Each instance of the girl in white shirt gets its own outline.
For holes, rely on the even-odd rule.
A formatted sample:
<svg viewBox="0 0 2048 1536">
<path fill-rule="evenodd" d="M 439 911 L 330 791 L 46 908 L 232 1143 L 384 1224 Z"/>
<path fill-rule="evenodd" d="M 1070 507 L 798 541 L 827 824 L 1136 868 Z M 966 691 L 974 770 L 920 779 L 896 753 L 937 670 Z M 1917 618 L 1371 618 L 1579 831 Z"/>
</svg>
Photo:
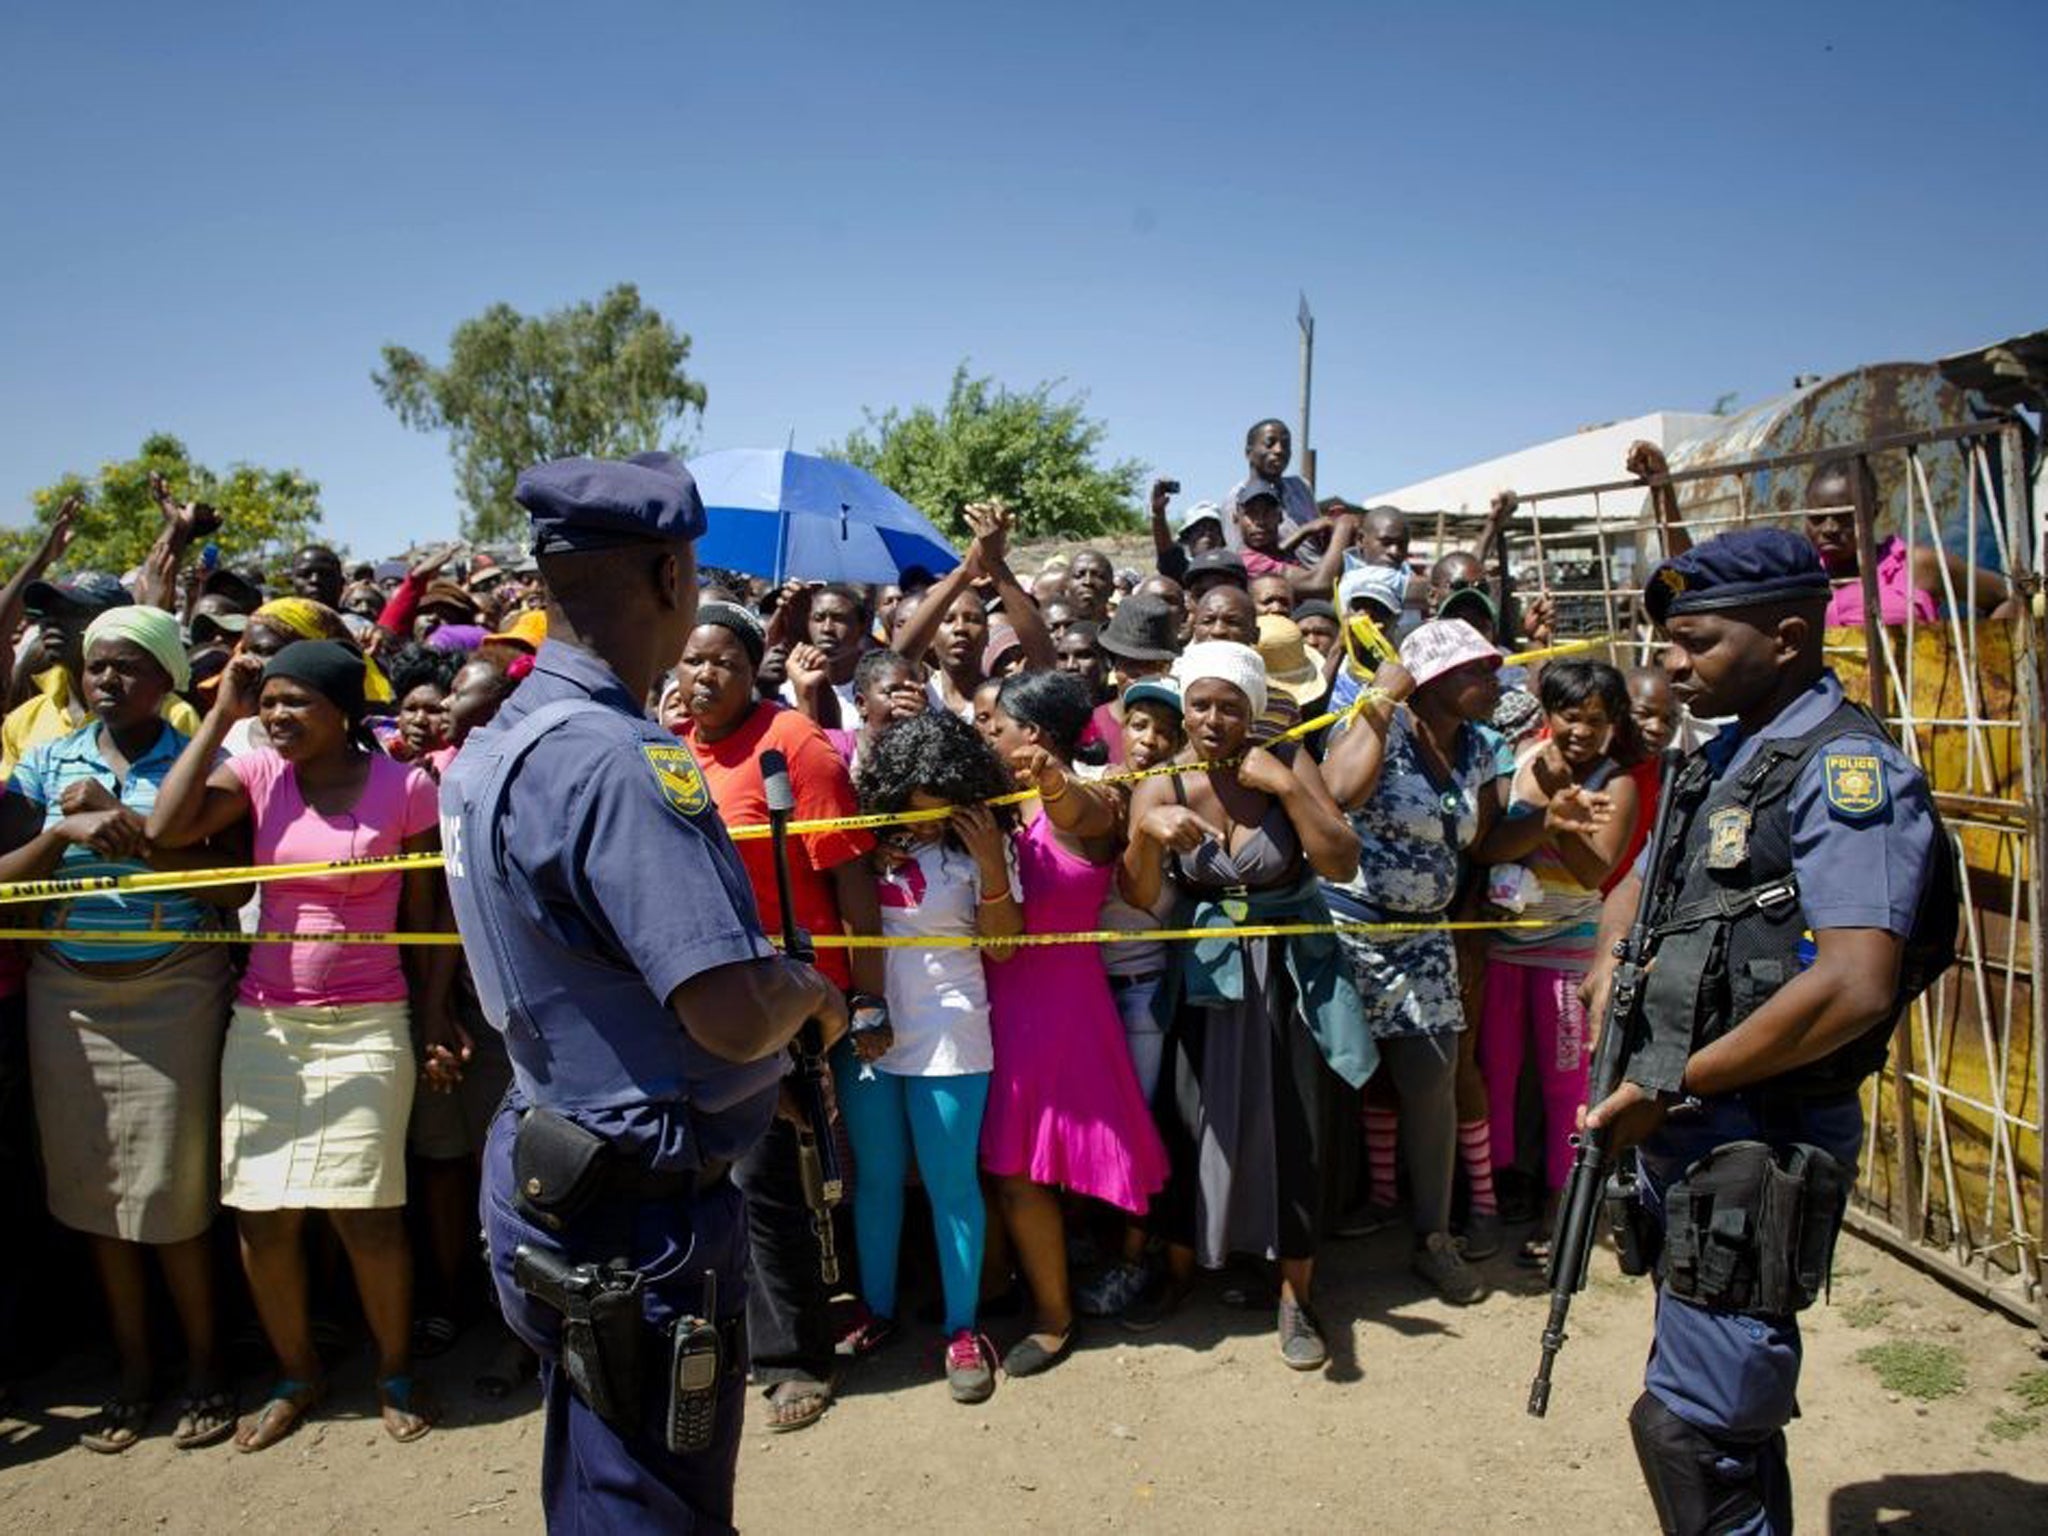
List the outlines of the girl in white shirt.
<svg viewBox="0 0 2048 1536">
<path fill-rule="evenodd" d="M 993 1354 L 975 1325 L 986 1224 L 977 1152 L 992 1063 L 988 1000 L 981 955 L 974 947 L 936 943 L 892 948 L 886 952 L 886 995 L 893 1038 L 866 1048 L 869 1059 L 843 1049 L 836 1058 L 839 1101 L 858 1169 L 853 1202 L 864 1313 L 843 1345 L 857 1355 L 871 1352 L 895 1333 L 896 1283 L 906 1175 L 912 1151 L 932 1208 L 944 1297 L 948 1383 L 957 1402 L 983 1402 L 994 1389 Z M 951 817 L 898 825 L 882 832 L 874 858 L 884 936 L 935 939 L 1016 935 L 1023 927 L 1006 829 L 984 802 L 1011 789 L 1010 777 L 974 727 L 955 715 L 933 711 L 888 726 L 863 753 L 856 783 L 864 811 L 876 813 L 952 809 Z"/>
</svg>

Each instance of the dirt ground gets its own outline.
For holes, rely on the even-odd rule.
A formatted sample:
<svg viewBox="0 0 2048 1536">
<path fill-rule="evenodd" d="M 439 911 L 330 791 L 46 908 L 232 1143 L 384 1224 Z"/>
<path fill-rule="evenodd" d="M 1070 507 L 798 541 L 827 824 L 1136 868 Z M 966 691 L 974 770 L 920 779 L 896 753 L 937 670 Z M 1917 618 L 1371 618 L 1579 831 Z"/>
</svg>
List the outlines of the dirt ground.
<svg viewBox="0 0 2048 1536">
<path fill-rule="evenodd" d="M 1549 1419 L 1533 1421 L 1522 1410 L 1545 1305 L 1534 1277 L 1504 1256 L 1483 1266 L 1498 1290 L 1473 1309 L 1448 1309 L 1408 1278 L 1398 1235 L 1333 1247 L 1319 1282 L 1335 1359 L 1322 1375 L 1298 1376 L 1278 1363 L 1266 1315 L 1230 1310 L 1208 1292 L 1165 1330 L 1142 1341 L 1098 1324 L 1067 1363 L 1040 1379 L 1004 1384 L 985 1406 L 953 1405 L 940 1378 L 935 1329 L 913 1329 L 845 1380 L 842 1400 L 816 1428 L 772 1438 L 751 1409 L 739 1475 L 740 1524 L 751 1531 L 955 1531 L 1460 1531 L 1654 1528 L 1622 1422 L 1637 1389 L 1649 1322 L 1649 1291 L 1616 1275 L 1606 1255 L 1575 1310 Z M 538 1530 L 536 1393 L 490 1405 L 466 1386 L 482 1341 L 473 1335 L 434 1370 L 449 1406 L 443 1427 L 413 1447 L 389 1443 L 375 1422 L 366 1361 L 359 1352 L 337 1369 L 334 1396 L 319 1418 L 267 1454 L 173 1451 L 163 1410 L 143 1443 L 116 1459 L 77 1448 L 76 1426 L 105 1382 L 106 1360 L 90 1358 L 17 1387 L 13 1413 L 0 1423 L 0 1528 L 11 1532 L 272 1530 L 298 1533 Z M 1805 1416 L 1791 1432 L 1801 1526 L 1814 1531 L 2018 1532 L 2048 1530 L 2048 1405 L 2013 1388 L 2042 1369 L 2032 1332 L 1976 1307 L 1866 1244 L 1844 1239 L 1832 1305 L 1809 1314 Z M 1928 1402 L 1886 1387 L 1858 1353 L 1893 1342 L 1935 1345 L 1962 1372 L 1961 1390 Z"/>
</svg>

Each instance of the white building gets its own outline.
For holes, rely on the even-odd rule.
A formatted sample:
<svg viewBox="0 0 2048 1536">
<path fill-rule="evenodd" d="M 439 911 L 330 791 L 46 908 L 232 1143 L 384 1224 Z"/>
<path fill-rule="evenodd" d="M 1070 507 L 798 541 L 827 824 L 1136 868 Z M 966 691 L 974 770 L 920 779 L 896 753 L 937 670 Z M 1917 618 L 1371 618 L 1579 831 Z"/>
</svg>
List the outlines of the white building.
<svg viewBox="0 0 2048 1536">
<path fill-rule="evenodd" d="M 1363 499 L 1364 506 L 1390 504 L 1408 513 L 1419 544 L 1433 542 L 1432 515 L 1440 511 L 1455 516 L 1484 517 L 1495 494 L 1503 489 L 1534 491 L 1627 479 L 1624 463 L 1629 446 L 1646 439 L 1669 453 L 1683 442 L 1724 426 L 1726 419 L 1705 413 L 1655 412 L 1634 418 L 1586 429 L 1405 486 L 1378 491 Z M 1606 519 L 1632 522 L 1646 510 L 1647 490 L 1632 489 L 1601 495 L 1597 511 Z M 1544 519 L 1590 517 L 1596 512 L 1593 497 L 1544 503 Z"/>
</svg>

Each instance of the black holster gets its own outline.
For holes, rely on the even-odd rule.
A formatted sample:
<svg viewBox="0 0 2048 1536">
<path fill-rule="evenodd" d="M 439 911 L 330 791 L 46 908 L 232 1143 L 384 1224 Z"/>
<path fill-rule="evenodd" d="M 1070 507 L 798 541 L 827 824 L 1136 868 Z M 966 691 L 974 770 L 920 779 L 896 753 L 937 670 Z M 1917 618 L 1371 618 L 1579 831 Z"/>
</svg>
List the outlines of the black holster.
<svg viewBox="0 0 2048 1536">
<path fill-rule="evenodd" d="M 734 1349 L 719 1325 L 684 1315 L 659 1328 L 645 1317 L 644 1276 L 623 1256 L 580 1263 L 549 1249 L 521 1244 L 513 1254 L 513 1280 L 520 1290 L 562 1315 L 560 1357 L 573 1392 L 592 1412 L 624 1436 L 647 1435 L 646 1388 L 650 1372 L 668 1369 L 671 1379 L 660 1397 L 661 1437 L 673 1455 L 695 1454 L 709 1446 L 716 1430 L 717 1389 L 726 1362 L 744 1362 L 744 1349 Z M 583 1241 L 621 1242 L 618 1217 L 628 1217 L 642 1203 L 683 1199 L 725 1177 L 723 1164 L 687 1173 L 651 1170 L 620 1156 L 608 1141 L 550 1109 L 528 1108 L 520 1118 L 513 1149 L 516 1204 L 523 1215 L 547 1231 L 563 1232 L 588 1213 L 590 1220 L 581 1224 L 614 1231 L 610 1239 L 582 1231 Z M 715 1278 L 706 1273 L 704 1311 L 715 1317 Z"/>
<path fill-rule="evenodd" d="M 640 1429 L 643 1340 L 647 1332 L 642 1309 L 642 1276 L 620 1261 L 572 1264 L 559 1255 L 523 1244 L 514 1252 L 513 1279 L 521 1290 L 560 1313 L 564 1319 L 561 1358 L 574 1392 L 604 1421 L 623 1433 L 637 1433 Z"/>
<path fill-rule="evenodd" d="M 1697 1305 L 1783 1318 L 1812 1305 L 1827 1289 L 1834 1249 L 1846 1207 L 1852 1171 L 1820 1148 L 1794 1143 L 1781 1155 L 1761 1141 L 1740 1141 L 1716 1148 L 1694 1164 L 1666 1191 L 1663 1281 L 1673 1295 Z"/>
<path fill-rule="evenodd" d="M 1615 1246 L 1619 1268 L 1624 1275 L 1637 1276 L 1649 1273 L 1657 1263 L 1663 1245 L 1663 1229 L 1642 1199 L 1639 1181 L 1633 1169 L 1622 1165 L 1609 1176 L 1602 1193 L 1603 1213 Z"/>
</svg>

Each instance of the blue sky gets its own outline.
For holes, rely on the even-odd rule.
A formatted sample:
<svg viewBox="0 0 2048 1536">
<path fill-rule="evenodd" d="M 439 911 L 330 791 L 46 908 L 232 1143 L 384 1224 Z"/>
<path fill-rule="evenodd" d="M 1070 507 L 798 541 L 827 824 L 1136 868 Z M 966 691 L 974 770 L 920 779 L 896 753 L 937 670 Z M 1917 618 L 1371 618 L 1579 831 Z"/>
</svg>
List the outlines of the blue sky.
<svg viewBox="0 0 2048 1536">
<path fill-rule="evenodd" d="M 323 483 L 330 530 L 362 555 L 453 532 L 458 516 L 445 440 L 402 428 L 368 382 L 387 339 L 440 356 L 454 324 L 495 300 L 545 310 L 628 280 L 695 339 L 693 366 L 710 390 L 699 446 L 819 446 L 860 424 L 862 408 L 939 400 L 958 360 L 1012 384 L 1064 378 L 1110 426 L 1108 449 L 1177 475 L 1193 496 L 1227 488 L 1251 420 L 1296 412 L 1296 291 L 1306 289 L 1319 321 L 1314 429 L 1324 487 L 1360 495 L 1608 418 L 1776 394 L 1797 373 L 1939 354 L 2047 323 L 2048 208 L 2033 194 L 2027 108 L 2038 96 L 2039 11 L 2024 4 L 1672 6 L 1041 4 L 413 4 L 12 6 L 0 27 L 0 176 L 12 225 L 0 249 L 0 523 L 25 520 L 31 489 L 174 430 L 206 461 L 297 465 Z"/>
</svg>

